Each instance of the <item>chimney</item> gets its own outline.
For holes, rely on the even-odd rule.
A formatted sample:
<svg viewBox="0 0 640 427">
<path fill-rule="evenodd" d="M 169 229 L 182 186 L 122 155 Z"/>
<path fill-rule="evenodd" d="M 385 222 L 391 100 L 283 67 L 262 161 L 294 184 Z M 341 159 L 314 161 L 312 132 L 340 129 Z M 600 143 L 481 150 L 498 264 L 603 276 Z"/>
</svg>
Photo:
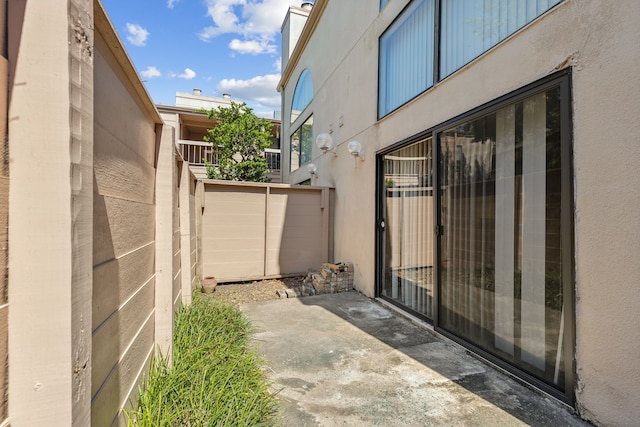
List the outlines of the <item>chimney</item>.
<svg viewBox="0 0 640 427">
<path fill-rule="evenodd" d="M 193 91 L 193 95 L 198 95 L 198 96 L 202 95 L 202 93 L 201 89 L 197 88 L 194 88 Z"/>
<path fill-rule="evenodd" d="M 302 2 L 300 7 L 290 6 L 288 10 L 281 28 L 281 65 L 282 71 L 286 69 L 290 57 L 300 37 L 308 17 L 312 12 L 314 2 Z"/>
<path fill-rule="evenodd" d="M 231 95 L 227 93 L 224 93 L 223 96 L 224 99 L 229 100 L 231 99 Z"/>
</svg>

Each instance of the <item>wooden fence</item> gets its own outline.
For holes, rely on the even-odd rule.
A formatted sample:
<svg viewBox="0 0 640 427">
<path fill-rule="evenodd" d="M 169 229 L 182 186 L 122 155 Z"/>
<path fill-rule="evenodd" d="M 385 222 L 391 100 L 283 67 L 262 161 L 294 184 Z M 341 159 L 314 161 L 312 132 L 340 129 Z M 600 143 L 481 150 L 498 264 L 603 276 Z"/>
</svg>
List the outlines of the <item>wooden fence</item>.
<svg viewBox="0 0 640 427">
<path fill-rule="evenodd" d="M 322 262 L 332 260 L 333 232 L 332 210 L 333 202 L 333 189 L 307 186 L 293 186 L 280 184 L 240 183 L 225 181 L 203 180 L 201 245 L 203 277 L 215 276 L 219 281 L 233 281 L 280 276 L 298 273 L 305 273 L 310 269 L 318 269 Z"/>
</svg>

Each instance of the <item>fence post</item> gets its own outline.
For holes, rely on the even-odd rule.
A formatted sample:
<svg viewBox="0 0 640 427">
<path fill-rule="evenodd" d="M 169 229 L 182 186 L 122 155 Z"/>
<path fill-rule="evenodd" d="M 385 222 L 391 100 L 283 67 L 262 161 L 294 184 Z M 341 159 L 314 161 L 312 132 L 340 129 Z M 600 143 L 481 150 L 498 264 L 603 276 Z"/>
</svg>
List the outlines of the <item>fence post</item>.
<svg viewBox="0 0 640 427">
<path fill-rule="evenodd" d="M 11 42 L 10 64 L 14 64 L 9 109 L 9 150 L 11 154 L 11 179 L 9 183 L 9 279 L 8 346 L 9 416 L 12 425 L 51 425 L 84 426 L 91 424 L 93 256 L 94 181 L 93 177 L 94 135 L 94 60 L 92 55 L 94 31 L 94 10 L 92 0 L 40 3 L 8 1 L 9 33 L 18 35 Z M 44 130 L 46 134 L 46 150 L 37 134 Z M 46 66 L 33 66 L 32 58 L 39 58 Z"/>
<path fill-rule="evenodd" d="M 322 210 L 322 258 L 323 262 L 330 262 L 334 260 L 329 260 L 330 226 L 330 215 L 332 207 L 330 205 L 330 189 L 324 186 L 321 191 L 321 202 L 320 207 Z"/>
<path fill-rule="evenodd" d="M 192 207 L 190 200 L 191 194 L 192 182 L 191 175 L 188 164 L 185 159 L 181 172 L 180 181 L 180 194 L 178 195 L 180 208 L 180 230 L 181 264 L 181 300 L 183 304 L 190 304 L 192 299 L 192 290 L 194 283 L 194 275 L 196 271 L 192 268 L 196 258 L 192 252 L 192 238 L 195 236 L 196 230 L 192 229 L 192 224 L 195 224 L 195 219 L 192 223 L 191 218 L 197 216 L 197 210 L 191 211 Z"/>
<path fill-rule="evenodd" d="M 155 312 L 155 340 L 159 351 L 170 359 L 171 354 L 173 331 L 173 284 L 174 276 L 177 272 L 173 272 L 173 259 L 175 251 L 173 245 L 173 217 L 176 204 L 174 200 L 176 182 L 176 164 L 174 138 L 174 127 L 157 125 L 157 131 L 160 147 L 158 151 L 158 159 L 156 179 L 156 247 Z M 188 168 L 185 163 L 182 168 Z"/>
<path fill-rule="evenodd" d="M 265 188 L 265 223 L 264 242 L 263 249 L 264 247 L 263 262 L 263 276 L 267 276 L 267 261 L 268 253 L 269 231 L 269 220 L 270 190 L 271 188 L 268 184 Z"/>
</svg>

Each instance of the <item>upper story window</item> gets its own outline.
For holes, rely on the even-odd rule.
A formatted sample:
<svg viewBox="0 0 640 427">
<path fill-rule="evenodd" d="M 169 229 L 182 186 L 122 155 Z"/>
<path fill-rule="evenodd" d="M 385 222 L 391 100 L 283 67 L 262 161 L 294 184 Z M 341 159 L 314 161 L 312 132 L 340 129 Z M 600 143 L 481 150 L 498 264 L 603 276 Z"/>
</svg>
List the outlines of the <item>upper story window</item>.
<svg viewBox="0 0 640 427">
<path fill-rule="evenodd" d="M 383 117 L 428 89 L 436 82 L 448 76 L 561 2 L 563 0 L 413 0 L 382 35 L 379 41 L 379 83 L 378 118 Z"/>
<path fill-rule="evenodd" d="M 562 0 L 521 0 L 517 1 L 507 0 L 441 0 L 440 68 L 440 79 L 449 75 L 503 40 L 560 2 Z"/>
<path fill-rule="evenodd" d="M 384 116 L 432 86 L 433 82 L 434 40 L 434 29 L 435 0 L 414 0 L 410 5 L 384 33 L 380 38 L 379 79 L 379 117 Z"/>
<path fill-rule="evenodd" d="M 290 120 L 292 124 L 309 104 L 313 98 L 313 81 L 309 70 L 305 69 L 301 74 L 299 78 L 294 92 L 291 110 L 291 116 Z"/>
</svg>

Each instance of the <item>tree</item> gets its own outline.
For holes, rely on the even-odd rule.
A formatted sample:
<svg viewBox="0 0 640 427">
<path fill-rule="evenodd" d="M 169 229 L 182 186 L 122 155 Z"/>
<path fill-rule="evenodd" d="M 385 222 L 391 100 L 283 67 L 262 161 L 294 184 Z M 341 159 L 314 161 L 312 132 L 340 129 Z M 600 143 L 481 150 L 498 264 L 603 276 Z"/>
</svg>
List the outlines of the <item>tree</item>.
<svg viewBox="0 0 640 427">
<path fill-rule="evenodd" d="M 208 117 L 215 120 L 216 126 L 209 130 L 204 139 L 212 144 L 218 155 L 217 166 L 206 161 L 207 178 L 237 181 L 267 182 L 268 165 L 264 153 L 271 143 L 271 123 L 266 119 L 257 117 L 249 107 L 244 103 L 231 102 L 230 107 L 219 107 L 207 111 Z"/>
</svg>

